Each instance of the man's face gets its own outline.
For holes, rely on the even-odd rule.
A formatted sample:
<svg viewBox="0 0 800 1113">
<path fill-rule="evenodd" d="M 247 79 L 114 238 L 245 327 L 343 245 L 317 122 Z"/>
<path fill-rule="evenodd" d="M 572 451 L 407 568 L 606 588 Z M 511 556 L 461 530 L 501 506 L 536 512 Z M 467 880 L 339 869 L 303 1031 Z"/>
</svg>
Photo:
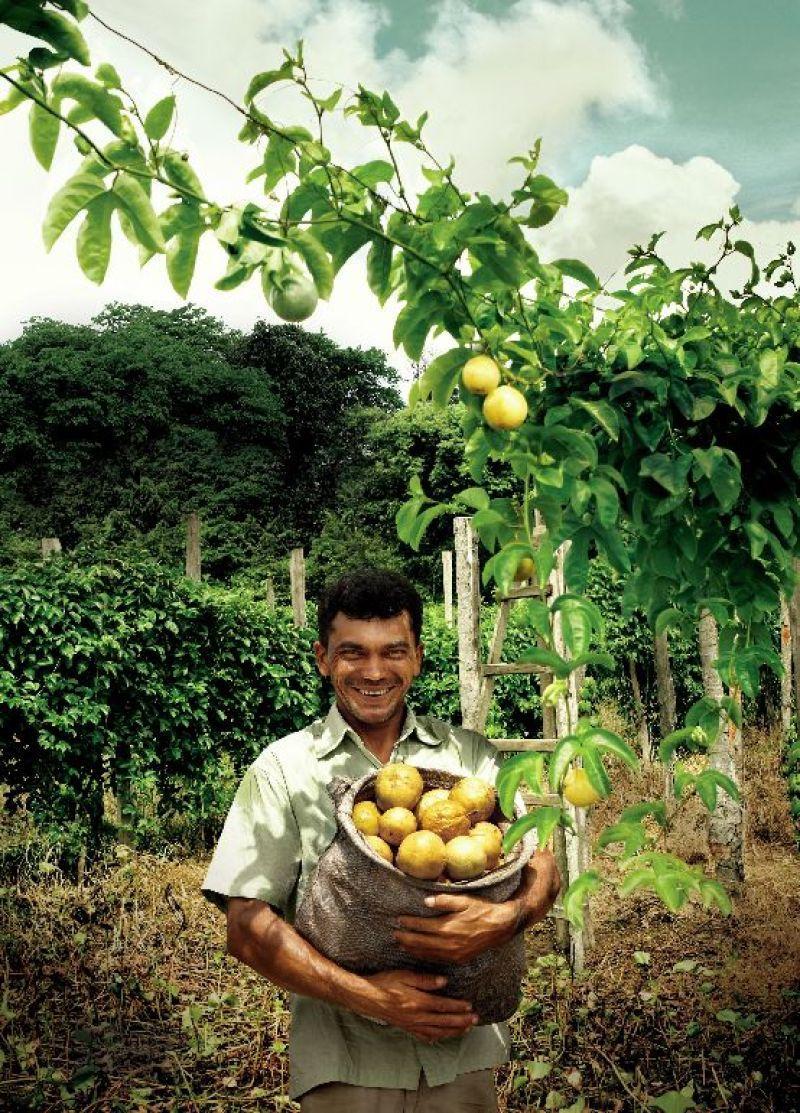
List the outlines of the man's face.
<svg viewBox="0 0 800 1113">
<path fill-rule="evenodd" d="M 420 671 L 423 653 L 422 645 L 416 642 L 408 612 L 404 611 L 393 618 L 355 619 L 338 612 L 331 625 L 327 645 L 316 642 L 314 648 L 320 673 L 331 679 L 339 707 L 351 722 L 374 726 L 386 723 L 401 712 L 406 693 Z"/>
</svg>

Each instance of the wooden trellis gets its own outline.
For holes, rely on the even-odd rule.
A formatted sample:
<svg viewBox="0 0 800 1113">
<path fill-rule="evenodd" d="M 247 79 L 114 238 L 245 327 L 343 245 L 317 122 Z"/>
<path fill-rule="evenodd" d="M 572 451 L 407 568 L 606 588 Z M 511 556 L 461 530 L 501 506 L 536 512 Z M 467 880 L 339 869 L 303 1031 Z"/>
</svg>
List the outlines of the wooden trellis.
<svg viewBox="0 0 800 1113">
<path fill-rule="evenodd" d="M 502 662 L 502 650 L 511 608 L 520 599 L 562 594 L 564 590 L 563 566 L 564 550 L 557 551 L 555 566 L 545 592 L 532 584 L 520 585 L 498 599 L 499 607 L 486 662 L 482 660 L 480 570 L 477 536 L 469 518 L 460 516 L 454 521 L 458 615 L 459 683 L 463 726 L 482 732 L 485 727 L 496 676 L 517 674 L 538 674 L 541 691 L 553 680 L 552 674 L 541 667 L 527 662 Z M 553 834 L 553 849 L 565 888 L 590 866 L 590 851 L 584 811 L 565 804 L 575 825 L 574 833 L 558 826 Z M 501 754 L 526 751 L 552 752 L 559 738 L 568 733 L 567 709 L 561 700 L 556 708 L 543 707 L 543 738 L 490 739 Z M 555 919 L 557 943 L 564 952 L 568 952 L 573 969 L 581 970 L 593 939 L 590 913 L 586 910 L 584 928 L 576 929 L 565 919 L 562 905 L 558 901 L 550 914 Z M 537 796 L 525 790 L 523 796 L 528 806 L 561 804 L 560 796 Z M 578 691 L 574 672 L 569 681 L 569 714 L 574 723 L 577 719 Z M 558 653 L 565 653 L 559 615 L 555 614 L 554 646 Z"/>
</svg>

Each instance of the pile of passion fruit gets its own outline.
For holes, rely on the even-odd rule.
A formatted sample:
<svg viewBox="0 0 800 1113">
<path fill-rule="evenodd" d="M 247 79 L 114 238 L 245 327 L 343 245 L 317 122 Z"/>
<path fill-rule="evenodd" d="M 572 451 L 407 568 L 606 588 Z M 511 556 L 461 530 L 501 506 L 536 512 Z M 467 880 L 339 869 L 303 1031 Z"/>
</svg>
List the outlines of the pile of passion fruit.
<svg viewBox="0 0 800 1113">
<path fill-rule="evenodd" d="M 473 880 L 496 868 L 501 862 L 503 831 L 489 820 L 496 808 L 495 788 L 483 779 L 473 776 L 464 777 L 450 788 L 433 788 L 425 791 L 423 777 L 417 768 L 400 762 L 389 764 L 379 771 L 374 783 L 375 799 L 362 799 L 353 806 L 352 821 L 370 847 L 386 861 L 408 876 L 421 880 L 456 881 Z"/>
</svg>

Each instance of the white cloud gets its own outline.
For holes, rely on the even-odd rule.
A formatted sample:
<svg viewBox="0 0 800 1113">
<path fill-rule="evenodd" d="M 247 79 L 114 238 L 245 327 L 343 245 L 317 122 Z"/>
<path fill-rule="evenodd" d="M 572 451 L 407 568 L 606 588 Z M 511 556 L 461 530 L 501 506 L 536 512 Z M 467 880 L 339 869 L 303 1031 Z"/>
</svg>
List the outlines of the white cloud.
<svg viewBox="0 0 800 1113">
<path fill-rule="evenodd" d="M 620 0 L 519 0 L 503 17 L 482 16 L 464 0 L 446 0 L 437 6 L 418 60 L 396 51 L 379 58 L 375 39 L 381 27 L 381 11 L 366 0 L 172 0 L 165 15 L 163 0 L 141 0 L 134 9 L 126 0 L 95 0 L 100 15 L 185 71 L 239 100 L 251 74 L 280 64 L 280 48 L 303 36 L 309 70 L 315 80 L 390 89 L 408 118 L 430 107 L 429 143 L 443 158 L 455 154 L 461 186 L 501 194 L 517 176 L 506 160 L 544 137 L 545 170 L 555 171 L 598 112 L 663 112 L 661 97 L 642 51 L 625 27 L 629 7 Z M 106 284 L 96 289 L 83 278 L 74 259 L 75 227 L 46 256 L 39 231 L 48 199 L 76 163 L 70 142 L 63 140 L 51 174 L 43 173 L 27 148 L 27 124 L 22 109 L 0 119 L 0 208 L 3 212 L 0 338 L 17 334 L 21 320 L 37 314 L 86 321 L 111 299 L 168 307 L 180 304 L 156 258 L 140 271 L 134 249 L 119 237 Z M 583 256 L 603 274 L 623 264 L 627 245 L 665 227 L 676 253 L 691 251 L 696 227 L 719 216 L 732 203 L 738 187 L 729 172 L 708 158 L 694 158 L 681 167 L 638 146 L 594 161 L 585 182 L 573 191 L 570 206 L 554 225 L 535 235 L 545 257 Z M 226 103 L 172 77 L 137 50 L 90 22 L 84 24 L 95 59 L 114 62 L 145 109 L 176 85 L 180 110 L 177 146 L 189 152 L 210 197 L 227 202 L 259 197 L 257 186 L 244 185 L 245 174 L 257 161 L 257 151 L 235 142 L 242 121 Z M 382 346 L 401 369 L 408 361 L 391 346 L 392 312 L 380 308 L 366 287 L 361 261 L 344 268 L 332 299 L 308 322 L 343 343 Z M 224 260 L 211 240 L 203 244 L 191 298 L 234 326 L 244 328 L 270 313 L 255 282 L 227 294 L 212 290 Z M 379 158 L 381 141 L 352 122 L 333 126 L 328 141 L 345 162 Z M 267 94 L 266 109 L 279 121 L 298 122 L 298 104 L 279 89 Z M 0 61 L 25 48 L 28 40 L 0 31 Z M 753 225 L 761 238 L 784 235 L 784 225 Z"/>
<path fill-rule="evenodd" d="M 595 157 L 584 182 L 571 192 L 569 204 L 551 224 L 537 233 L 536 244 L 545 259 L 572 256 L 588 262 L 604 282 L 613 276 L 621 283 L 627 249 L 635 243 L 645 243 L 654 232 L 667 232 L 658 249 L 670 265 L 677 266 L 693 260 L 710 260 L 717 252 L 717 247 L 695 239 L 698 229 L 723 217 L 735 203 L 740 184 L 715 160 L 699 155 L 680 165 L 641 146 L 633 146 L 608 156 Z M 762 259 L 768 259 L 783 248 L 787 240 L 800 235 L 800 221 L 746 221 L 740 226 L 741 237 L 753 243 Z M 749 270 L 745 259 L 729 265 L 727 272 L 731 285 L 739 285 Z"/>
</svg>

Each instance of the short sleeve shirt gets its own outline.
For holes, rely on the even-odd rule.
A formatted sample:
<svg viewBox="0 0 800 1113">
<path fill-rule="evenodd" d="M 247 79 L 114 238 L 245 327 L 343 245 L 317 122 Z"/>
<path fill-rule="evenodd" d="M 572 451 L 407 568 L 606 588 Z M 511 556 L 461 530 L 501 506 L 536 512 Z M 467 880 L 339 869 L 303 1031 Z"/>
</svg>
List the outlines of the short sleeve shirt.
<svg viewBox="0 0 800 1113">
<path fill-rule="evenodd" d="M 227 897 L 248 897 L 266 902 L 291 923 L 316 864 L 337 833 L 336 818 L 327 787 L 336 776 L 351 782 L 382 766 L 342 717 L 335 703 L 326 718 L 315 721 L 307 728 L 271 743 L 248 769 L 237 791 L 202 886 L 204 895 L 224 910 Z M 497 1066 L 508 1060 L 510 1040 L 507 1024 L 477 1026 L 465 1035 L 426 1045 L 406 1032 L 312 998 L 293 994 L 290 1042 L 290 1097 L 295 1099 L 314 1087 L 331 1081 L 369 1087 L 417 1089 L 422 1070 L 430 1087 L 450 1082 L 463 1073 Z M 402 731 L 389 760 L 482 777 L 494 784 L 499 764 L 497 750 L 481 735 L 408 710 Z"/>
</svg>

